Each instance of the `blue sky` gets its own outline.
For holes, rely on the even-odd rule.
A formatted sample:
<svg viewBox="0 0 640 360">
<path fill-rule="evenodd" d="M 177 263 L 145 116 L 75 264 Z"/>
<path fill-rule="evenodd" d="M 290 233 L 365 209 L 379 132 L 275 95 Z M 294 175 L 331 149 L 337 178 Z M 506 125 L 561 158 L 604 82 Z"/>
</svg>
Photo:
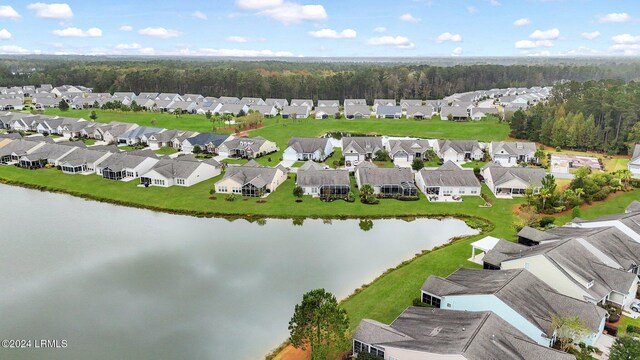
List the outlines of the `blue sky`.
<svg viewBox="0 0 640 360">
<path fill-rule="evenodd" d="M 640 56 L 640 7 L 637 0 L 399 0 L 392 1 L 374 0 L 220 0 L 148 1 L 144 0 L 72 1 L 54 3 L 0 0 L 0 53 L 7 54 L 166 55 L 221 56 L 303 56 L 307 57 L 436 56 L 606 56 L 615 55 Z"/>
</svg>

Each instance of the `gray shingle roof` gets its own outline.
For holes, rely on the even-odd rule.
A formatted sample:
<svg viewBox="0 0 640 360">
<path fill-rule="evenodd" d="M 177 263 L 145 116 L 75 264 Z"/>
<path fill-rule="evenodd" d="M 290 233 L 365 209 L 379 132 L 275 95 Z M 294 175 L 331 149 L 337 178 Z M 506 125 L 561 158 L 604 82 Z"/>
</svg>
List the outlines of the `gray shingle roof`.
<svg viewBox="0 0 640 360">
<path fill-rule="evenodd" d="M 261 188 L 270 183 L 271 183 L 277 174 L 277 169 L 283 170 L 286 174 L 286 170 L 278 167 L 273 168 L 259 165 L 254 161 L 250 161 L 240 166 L 230 166 L 228 167 L 222 180 L 232 178 L 243 185 L 247 184 L 251 184 L 259 188 Z"/>
<path fill-rule="evenodd" d="M 409 307 L 388 326 L 369 320 L 363 320 L 356 331 L 354 338 L 363 342 L 383 347 L 385 346 L 435 354 L 442 354 L 461 355 L 470 360 L 501 359 L 513 359 L 530 360 L 543 358 L 547 360 L 555 360 L 576 359 L 571 355 L 541 346 L 535 343 L 525 335 L 491 312 L 476 312 L 445 310 L 428 308 Z"/>
<path fill-rule="evenodd" d="M 381 137 L 342 137 L 343 151 L 347 151 L 348 148 L 353 148 L 357 153 L 361 154 L 365 154 L 369 152 L 374 154 L 379 150 L 383 150 L 382 139 Z"/>
<path fill-rule="evenodd" d="M 323 153 L 325 149 L 329 140 L 328 138 L 314 138 L 298 137 L 294 137 L 289 140 L 287 147 L 291 147 L 298 153 L 312 153 L 319 149 Z"/>
<path fill-rule="evenodd" d="M 414 183 L 414 178 L 411 169 L 407 168 L 388 168 L 366 167 L 358 167 L 356 170 L 361 184 L 370 184 L 371 186 L 394 185 L 398 185 L 403 182 Z"/>
<path fill-rule="evenodd" d="M 400 116 L 402 115 L 402 111 L 400 106 L 393 106 L 379 105 L 376 110 L 376 114 L 378 115 L 385 116 Z"/>
<path fill-rule="evenodd" d="M 322 169 L 318 169 L 314 166 L 309 166 L 304 169 L 300 168 L 297 173 L 296 184 L 303 187 L 317 187 L 333 185 L 350 186 L 349 172 L 346 170 Z"/>
<path fill-rule="evenodd" d="M 491 146 L 492 154 L 497 154 L 503 151 L 507 154 L 516 156 L 519 155 L 528 155 L 532 154 L 536 152 L 536 147 L 535 143 L 531 142 L 509 142 L 502 141 L 498 142 L 491 142 Z"/>
<path fill-rule="evenodd" d="M 534 187 L 542 187 L 542 180 L 546 174 L 545 170 L 540 168 L 507 167 L 503 167 L 499 165 L 495 165 L 486 167 L 488 170 L 495 186 L 498 186 L 514 179 L 518 179 Z"/>
<path fill-rule="evenodd" d="M 454 163 L 450 161 L 448 161 L 437 169 L 423 169 L 419 172 L 423 179 L 426 186 L 431 187 L 431 186 L 436 187 L 478 187 L 482 186 L 471 169 L 462 169 Z"/>
</svg>

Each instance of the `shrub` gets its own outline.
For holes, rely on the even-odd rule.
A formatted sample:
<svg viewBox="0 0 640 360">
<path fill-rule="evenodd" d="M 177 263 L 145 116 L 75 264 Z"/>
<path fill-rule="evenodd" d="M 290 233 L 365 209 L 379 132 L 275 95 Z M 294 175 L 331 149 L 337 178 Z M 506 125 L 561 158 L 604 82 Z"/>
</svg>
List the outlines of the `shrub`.
<svg viewBox="0 0 640 360">
<path fill-rule="evenodd" d="M 540 219 L 540 227 L 546 227 L 549 225 L 553 224 L 555 221 L 555 217 L 551 216 L 545 216 Z"/>
<path fill-rule="evenodd" d="M 237 195 L 232 193 L 233 194 L 228 194 L 225 199 L 227 201 L 233 202 L 234 201 L 237 199 Z"/>
<path fill-rule="evenodd" d="M 579 207 L 574 207 L 572 210 L 572 218 L 579 218 L 581 216 L 581 212 Z"/>
<path fill-rule="evenodd" d="M 626 329 L 627 332 L 629 333 L 633 333 L 640 334 L 640 326 L 628 325 Z"/>
</svg>

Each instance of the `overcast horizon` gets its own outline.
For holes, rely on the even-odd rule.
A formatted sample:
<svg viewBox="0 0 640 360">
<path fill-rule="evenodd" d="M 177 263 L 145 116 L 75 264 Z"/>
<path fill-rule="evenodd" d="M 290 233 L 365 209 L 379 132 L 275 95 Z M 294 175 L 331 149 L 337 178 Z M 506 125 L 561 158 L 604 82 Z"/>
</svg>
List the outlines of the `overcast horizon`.
<svg viewBox="0 0 640 360">
<path fill-rule="evenodd" d="M 633 1 L 563 0 L 402 0 L 390 5 L 382 0 L 341 2 L 321 0 L 225 0 L 215 2 L 193 1 L 183 4 L 166 1 L 140 1 L 133 3 L 114 0 L 104 4 L 76 1 L 57 3 L 7 1 L 0 4 L 0 54 L 9 55 L 47 54 L 52 55 L 187 56 L 282 58 L 310 57 L 315 58 L 435 58 L 532 57 L 640 57 L 640 16 Z"/>
</svg>

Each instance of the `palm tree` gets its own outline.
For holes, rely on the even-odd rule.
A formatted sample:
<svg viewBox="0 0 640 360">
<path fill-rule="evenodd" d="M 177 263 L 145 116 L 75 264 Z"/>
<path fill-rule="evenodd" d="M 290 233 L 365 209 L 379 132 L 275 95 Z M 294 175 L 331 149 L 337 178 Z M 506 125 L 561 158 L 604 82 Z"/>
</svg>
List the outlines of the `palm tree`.
<svg viewBox="0 0 640 360">
<path fill-rule="evenodd" d="M 539 192 L 540 197 L 542 200 L 542 209 L 543 211 L 546 209 L 546 205 L 547 199 L 551 198 L 552 194 L 550 190 L 546 188 L 542 188 Z"/>
<path fill-rule="evenodd" d="M 583 189 L 582 188 L 578 188 L 574 190 L 575 195 L 581 200 L 581 195 L 582 197 L 585 193 Z"/>
</svg>

